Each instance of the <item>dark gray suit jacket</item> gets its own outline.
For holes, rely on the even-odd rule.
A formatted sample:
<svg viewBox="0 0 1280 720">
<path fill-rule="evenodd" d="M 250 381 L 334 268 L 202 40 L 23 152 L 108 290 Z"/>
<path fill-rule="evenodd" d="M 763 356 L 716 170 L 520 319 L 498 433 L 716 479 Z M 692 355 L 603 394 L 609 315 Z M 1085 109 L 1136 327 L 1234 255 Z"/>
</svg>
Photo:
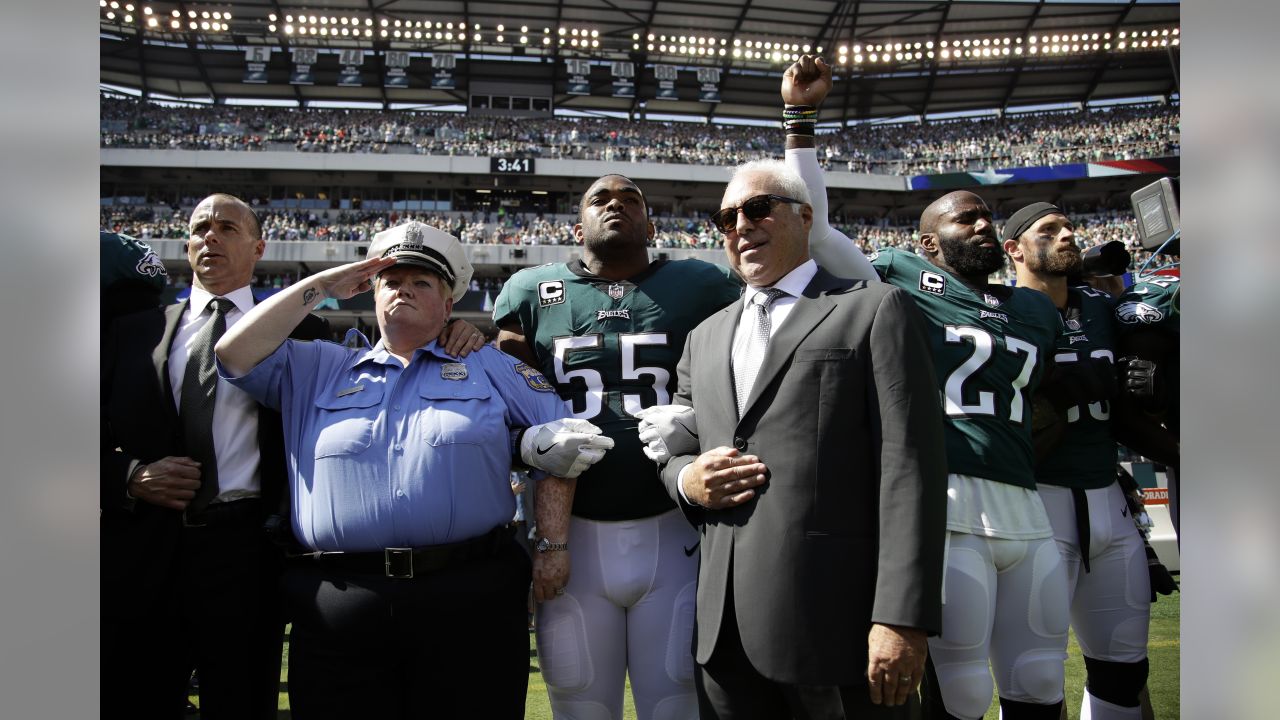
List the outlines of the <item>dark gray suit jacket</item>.
<svg viewBox="0 0 1280 720">
<path fill-rule="evenodd" d="M 706 663 L 715 647 L 728 593 L 732 593 L 742 645 L 753 665 L 770 680 L 793 684 L 848 685 L 861 682 L 867 666 L 867 636 L 873 622 L 916 627 L 935 635 L 940 629 L 945 522 L 946 474 L 941 407 L 922 317 L 908 293 L 886 284 L 839 279 L 820 269 L 771 340 L 742 419 L 737 414 L 729 351 L 744 304 L 737 302 L 707 319 L 689 335 L 678 370 L 679 384 L 675 402 L 695 407 L 702 452 L 725 445 L 759 457 L 769 468 L 768 480 L 752 500 L 728 510 L 706 510 L 681 501 L 676 489 L 680 470 L 695 459 L 692 455 L 674 457 L 663 469 L 663 481 L 688 518 L 703 529 L 694 645 L 697 662 Z"/>
<path fill-rule="evenodd" d="M 103 339 L 101 372 L 100 499 L 103 614 L 113 607 L 124 615 L 137 612 L 138 603 L 150 601 L 171 571 L 181 526 L 182 512 L 126 499 L 128 471 L 134 461 L 149 463 L 167 456 L 187 455 L 181 427 L 169 379 L 169 354 L 178 326 L 189 300 L 162 308 L 151 309 L 117 318 Z M 264 506 L 274 512 L 285 499 L 286 473 L 282 423 L 279 413 L 259 405 L 259 469 Z M 308 314 L 289 337 L 306 340 L 329 338 L 328 321 Z"/>
</svg>

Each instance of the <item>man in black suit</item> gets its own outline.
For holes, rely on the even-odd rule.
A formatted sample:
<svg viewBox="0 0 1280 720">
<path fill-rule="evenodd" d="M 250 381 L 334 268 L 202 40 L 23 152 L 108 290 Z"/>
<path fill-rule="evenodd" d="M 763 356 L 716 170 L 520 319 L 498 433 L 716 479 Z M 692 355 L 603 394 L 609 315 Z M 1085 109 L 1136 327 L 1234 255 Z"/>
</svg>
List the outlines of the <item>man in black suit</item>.
<svg viewBox="0 0 1280 720">
<path fill-rule="evenodd" d="M 256 214 L 239 198 L 218 193 L 203 200 L 191 215 L 188 259 L 195 274 L 190 301 L 123 316 L 106 335 L 103 346 L 101 467 L 102 577 L 102 715 L 135 718 L 181 717 L 192 668 L 199 670 L 202 718 L 274 718 L 276 714 L 284 617 L 277 587 L 283 556 L 263 527 L 269 517 L 281 513 L 285 468 L 280 417 L 216 376 L 209 377 L 214 327 L 235 324 L 255 303 L 249 287 L 254 267 L 265 248 Z M 328 338 L 327 322 L 310 315 L 292 335 L 304 339 Z"/>
<path fill-rule="evenodd" d="M 707 718 L 899 717 L 923 672 L 927 635 L 939 632 L 944 545 L 946 485 L 941 411 L 921 315 L 906 293 L 885 284 L 839 279 L 822 270 L 807 256 L 812 214 L 804 181 L 779 161 L 760 161 L 738 168 L 714 219 L 724 233 L 729 260 L 748 285 L 743 300 L 711 316 L 691 333 L 678 368 L 679 388 L 675 402 L 694 407 L 701 454 L 674 455 L 662 469 L 667 489 L 702 532 L 694 646 L 701 716 Z"/>
</svg>

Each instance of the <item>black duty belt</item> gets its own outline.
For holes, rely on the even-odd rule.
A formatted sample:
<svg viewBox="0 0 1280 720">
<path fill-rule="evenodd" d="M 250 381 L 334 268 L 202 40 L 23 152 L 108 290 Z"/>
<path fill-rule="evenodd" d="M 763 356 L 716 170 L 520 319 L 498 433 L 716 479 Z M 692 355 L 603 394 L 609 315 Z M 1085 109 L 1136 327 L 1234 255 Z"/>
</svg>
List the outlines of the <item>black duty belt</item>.
<svg viewBox="0 0 1280 720">
<path fill-rule="evenodd" d="M 183 526 L 192 528 L 251 527 L 261 527 L 266 517 L 264 505 L 260 497 L 251 497 L 227 502 L 211 503 L 201 510 L 183 515 Z"/>
<path fill-rule="evenodd" d="M 386 548 L 381 551 L 359 552 L 344 552 L 322 551 L 295 556 L 291 561 L 299 563 L 309 563 L 350 573 L 373 575 L 404 579 L 460 565 L 477 560 L 495 557 L 513 539 L 514 525 L 498 526 L 481 537 L 450 544 L 419 547 Z"/>
</svg>

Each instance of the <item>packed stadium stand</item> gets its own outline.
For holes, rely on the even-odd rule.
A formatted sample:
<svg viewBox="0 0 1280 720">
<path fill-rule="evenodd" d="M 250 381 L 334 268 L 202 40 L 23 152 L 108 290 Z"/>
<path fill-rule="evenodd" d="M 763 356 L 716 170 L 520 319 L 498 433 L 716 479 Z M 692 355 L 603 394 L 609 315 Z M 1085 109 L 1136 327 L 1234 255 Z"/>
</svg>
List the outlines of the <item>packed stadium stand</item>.
<svg viewBox="0 0 1280 720">
<path fill-rule="evenodd" d="M 644 187 L 656 225 L 652 254 L 724 262 L 721 236 L 710 224 L 729 166 L 783 154 L 778 89 L 782 71 L 802 52 L 820 53 L 834 65 L 834 88 L 818 114 L 818 157 L 827 174 L 831 221 L 868 253 L 886 246 L 914 248 L 920 209 L 943 191 L 976 188 L 1001 219 L 1026 202 L 1046 199 L 1072 210 L 1083 244 L 1122 239 L 1143 263 L 1127 195 L 1159 174 L 1177 174 L 1180 152 L 1177 61 L 1181 43 L 1178 4 L 942 3 L 843 2 L 801 7 L 772 0 L 741 7 L 661 4 L 638 16 L 594 3 L 571 7 L 552 0 L 538 0 L 505 10 L 473 6 L 460 18 L 441 3 L 407 0 L 374 11 L 358 3 L 331 3 L 326 18 L 301 5 L 234 3 L 220 20 L 201 7 L 101 8 L 101 226 L 147 239 L 181 284 L 187 219 L 198 199 L 218 190 L 237 194 L 257 207 L 269 245 L 261 267 L 263 292 L 331 265 L 360 258 L 376 232 L 409 219 L 428 221 L 462 238 L 477 269 L 477 281 L 494 288 L 520 267 L 578 257 L 572 227 L 580 193 L 599 174 L 624 171 Z M 363 310 L 330 309 L 336 327 L 360 321 Z M 462 315 L 487 325 L 482 301 L 461 303 Z"/>
</svg>

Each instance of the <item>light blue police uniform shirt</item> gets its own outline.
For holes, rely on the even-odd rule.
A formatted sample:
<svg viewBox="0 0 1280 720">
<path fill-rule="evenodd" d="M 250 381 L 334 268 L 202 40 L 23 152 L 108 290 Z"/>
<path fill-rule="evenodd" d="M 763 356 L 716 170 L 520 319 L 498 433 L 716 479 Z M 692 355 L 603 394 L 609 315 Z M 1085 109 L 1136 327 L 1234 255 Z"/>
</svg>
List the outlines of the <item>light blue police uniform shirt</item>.
<svg viewBox="0 0 1280 720">
<path fill-rule="evenodd" d="M 260 402 L 282 413 L 293 506 L 292 521 L 296 537 L 312 550 L 353 552 L 440 544 L 472 539 L 512 520 L 516 505 L 509 481 L 512 452 L 509 428 L 545 423 L 572 414 L 538 370 L 487 345 L 463 359 L 447 356 L 434 340 L 416 351 L 405 368 L 381 344 L 354 348 L 328 342 L 288 340 L 242 378 L 228 377 L 220 364 L 219 374 Z"/>
</svg>

